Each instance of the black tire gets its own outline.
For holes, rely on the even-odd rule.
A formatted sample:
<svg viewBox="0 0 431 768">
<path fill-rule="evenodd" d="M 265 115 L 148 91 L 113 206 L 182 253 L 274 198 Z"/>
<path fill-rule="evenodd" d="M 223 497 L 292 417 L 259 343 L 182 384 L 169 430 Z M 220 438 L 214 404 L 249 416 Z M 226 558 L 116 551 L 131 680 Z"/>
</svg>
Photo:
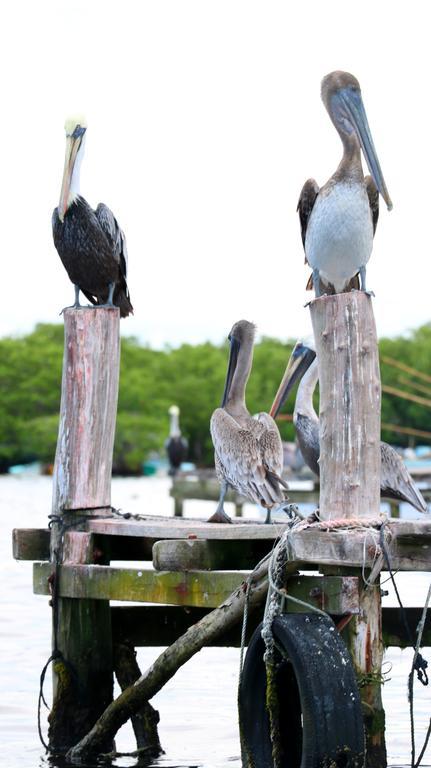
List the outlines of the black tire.
<svg viewBox="0 0 431 768">
<path fill-rule="evenodd" d="M 364 763 L 365 753 L 364 730 L 360 697 L 351 660 L 345 645 L 331 619 L 319 614 L 283 614 L 273 621 L 273 632 L 277 647 L 276 656 L 276 673 L 274 693 L 277 699 L 280 740 L 279 748 L 280 768 L 361 768 Z M 266 671 L 263 659 L 265 649 L 260 625 L 254 633 L 247 650 L 239 692 L 239 715 L 244 768 L 273 768 L 273 763 L 269 716 L 266 704 Z"/>
</svg>

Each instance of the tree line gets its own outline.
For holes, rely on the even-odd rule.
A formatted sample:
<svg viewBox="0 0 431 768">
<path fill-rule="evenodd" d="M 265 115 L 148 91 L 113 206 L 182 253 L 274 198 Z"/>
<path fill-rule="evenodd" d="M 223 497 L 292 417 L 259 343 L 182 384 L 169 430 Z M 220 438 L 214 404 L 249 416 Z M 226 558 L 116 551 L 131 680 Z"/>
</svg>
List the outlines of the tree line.
<svg viewBox="0 0 431 768">
<path fill-rule="evenodd" d="M 114 456 L 114 468 L 117 473 L 140 473 L 144 462 L 153 451 L 164 456 L 164 445 L 169 429 L 168 407 L 174 403 L 180 407 L 182 431 L 189 441 L 189 459 L 199 466 L 212 466 L 213 451 L 209 429 L 210 414 L 220 403 L 223 390 L 228 356 L 228 345 L 207 343 L 154 350 L 133 338 L 122 338 L 119 399 Z M 39 324 L 28 336 L 0 338 L 0 471 L 4 472 L 13 464 L 37 461 L 53 463 L 57 437 L 63 346 L 63 325 Z M 379 341 L 382 383 L 418 395 L 431 403 L 431 384 L 384 362 L 382 358 L 388 357 L 427 374 L 431 374 L 431 322 L 404 336 Z M 253 367 L 247 390 L 247 404 L 251 413 L 269 409 L 294 343 L 271 338 L 263 338 L 256 344 Z M 382 394 L 382 422 L 431 432 L 431 409 L 428 405 Z M 423 438 L 383 430 L 382 439 L 397 445 L 427 441 Z M 294 440 L 294 429 L 292 423 L 280 422 L 280 430 L 284 440 Z M 286 412 L 293 412 L 294 393 L 285 407 Z"/>
</svg>

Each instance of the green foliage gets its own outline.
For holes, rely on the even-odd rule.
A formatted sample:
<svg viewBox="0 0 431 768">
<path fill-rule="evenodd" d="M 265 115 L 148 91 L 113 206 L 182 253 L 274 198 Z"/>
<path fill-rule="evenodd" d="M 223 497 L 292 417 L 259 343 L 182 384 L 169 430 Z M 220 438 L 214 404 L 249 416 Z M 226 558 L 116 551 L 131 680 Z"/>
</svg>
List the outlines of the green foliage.
<svg viewBox="0 0 431 768">
<path fill-rule="evenodd" d="M 406 336 L 401 336 L 391 339 L 382 339 L 379 344 L 381 363 L 381 377 L 383 383 L 426 399 L 431 404 L 431 382 L 427 382 L 384 362 L 383 358 L 388 357 L 430 376 L 431 376 L 431 323 L 420 327 Z M 384 395 L 382 399 L 382 423 L 386 423 L 408 427 L 431 432 L 431 408 L 423 405 L 391 395 Z M 383 431 L 381 439 L 402 445 L 431 443 L 430 439 L 417 437 L 413 439 L 407 436 L 390 431 Z"/>
<path fill-rule="evenodd" d="M 182 431 L 189 441 L 189 458 L 200 465 L 213 465 L 213 450 L 209 429 L 211 413 L 220 403 L 223 391 L 228 357 L 228 343 L 219 346 L 209 343 L 192 346 L 186 343 L 177 349 L 153 350 L 130 337 L 122 341 L 120 386 L 114 460 L 114 467 L 117 472 L 141 472 L 142 464 L 153 450 L 163 456 L 169 428 L 168 407 L 174 403 L 180 407 Z M 32 333 L 24 337 L 0 339 L 0 471 L 12 464 L 35 460 L 51 463 L 54 459 L 58 425 L 63 347 L 63 325 L 38 325 Z M 255 347 L 253 367 L 247 390 L 247 403 L 251 413 L 268 410 L 284 371 L 292 346 L 273 338 L 264 338 Z M 418 329 L 408 336 L 380 340 L 381 357 L 391 357 L 427 374 L 431 374 L 431 323 Z M 431 409 L 419 404 L 384 394 L 382 402 L 382 422 L 431 431 Z M 381 360 L 382 382 L 431 400 L 431 385 L 397 369 Z M 283 439 L 294 440 L 294 429 L 291 423 L 279 422 Z M 383 433 L 383 439 L 405 445 L 410 438 L 391 432 Z M 292 413 L 295 393 L 284 408 L 285 413 Z M 423 392 L 414 387 L 415 383 L 425 388 Z"/>
</svg>

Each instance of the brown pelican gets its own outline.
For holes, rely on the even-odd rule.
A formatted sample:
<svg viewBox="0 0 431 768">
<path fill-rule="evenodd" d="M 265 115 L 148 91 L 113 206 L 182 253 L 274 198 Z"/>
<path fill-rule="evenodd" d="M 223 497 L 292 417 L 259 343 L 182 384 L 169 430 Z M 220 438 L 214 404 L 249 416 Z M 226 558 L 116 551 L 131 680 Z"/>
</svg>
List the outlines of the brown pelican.
<svg viewBox="0 0 431 768">
<path fill-rule="evenodd" d="M 170 430 L 169 437 L 165 444 L 166 451 L 168 456 L 169 464 L 169 474 L 174 477 L 181 465 L 181 463 L 187 458 L 188 444 L 186 439 L 182 436 L 179 424 L 179 418 L 180 410 L 177 405 L 173 405 L 169 408 L 170 422 Z"/>
<path fill-rule="evenodd" d="M 392 205 L 373 143 L 357 79 L 347 72 L 336 71 L 327 75 L 322 81 L 321 92 L 322 99 L 343 144 L 343 156 L 336 171 L 321 189 L 313 178 L 306 181 L 300 195 L 298 208 L 306 260 L 313 270 L 312 279 L 316 296 L 332 292 L 338 293 L 360 285 L 356 274 L 360 273 L 362 290 L 366 291 L 366 265 L 371 254 L 379 211 L 377 195 L 381 194 L 390 210 Z M 361 147 L 371 174 L 364 179 L 360 153 Z"/>
<path fill-rule="evenodd" d="M 126 281 L 127 269 L 127 253 L 125 237 L 110 209 L 105 204 L 99 204 L 94 211 L 79 193 L 79 176 L 84 147 L 86 126 L 83 120 L 66 120 L 66 150 L 64 170 L 59 204 L 53 213 L 52 222 L 54 243 L 71 281 L 75 288 L 75 308 L 79 308 L 79 290 L 96 306 L 119 306 L 121 317 L 125 317 L 133 311 Z"/>
<path fill-rule="evenodd" d="M 319 476 L 319 457 L 320 453 L 319 430 L 319 420 L 313 405 L 313 395 L 318 379 L 318 371 L 316 355 L 312 346 L 298 341 L 294 348 L 281 383 L 270 411 L 271 417 L 276 418 L 295 382 L 301 378 L 295 402 L 293 419 L 299 446 L 305 462 L 315 474 Z M 381 441 L 381 497 L 407 502 L 421 512 L 427 513 L 427 505 L 420 491 L 408 472 L 399 454 L 388 444 Z"/>
<path fill-rule="evenodd" d="M 271 508 L 282 506 L 287 500 L 281 489 L 288 487 L 281 477 L 283 466 L 283 454 L 282 443 L 278 428 L 273 419 L 266 413 L 260 413 L 254 418 L 250 416 L 245 403 L 245 391 L 252 364 L 255 327 L 251 322 L 243 320 L 235 323 L 229 335 L 230 354 L 224 392 L 221 407 L 216 409 L 211 417 L 210 428 L 215 451 L 215 464 L 217 476 L 221 484 L 221 491 L 219 504 L 215 514 L 210 518 L 210 522 L 231 522 L 223 507 L 224 498 L 229 485 L 253 502 L 259 504 L 267 510 L 266 523 L 271 522 Z"/>
</svg>

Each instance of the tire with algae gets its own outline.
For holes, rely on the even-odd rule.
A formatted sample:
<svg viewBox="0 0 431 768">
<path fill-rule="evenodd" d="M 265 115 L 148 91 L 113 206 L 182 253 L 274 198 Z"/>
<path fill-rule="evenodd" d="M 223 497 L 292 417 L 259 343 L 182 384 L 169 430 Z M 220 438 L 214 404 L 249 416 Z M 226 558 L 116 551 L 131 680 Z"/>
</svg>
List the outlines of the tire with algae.
<svg viewBox="0 0 431 768">
<path fill-rule="evenodd" d="M 291 614 L 280 615 L 274 620 L 272 629 L 275 642 L 274 659 L 265 666 L 264 658 L 265 646 L 261 636 L 261 624 L 256 630 L 248 646 L 239 691 L 239 717 L 244 768 L 362 768 L 365 759 L 364 730 L 360 697 L 350 656 L 331 618 L 316 614 Z"/>
</svg>

